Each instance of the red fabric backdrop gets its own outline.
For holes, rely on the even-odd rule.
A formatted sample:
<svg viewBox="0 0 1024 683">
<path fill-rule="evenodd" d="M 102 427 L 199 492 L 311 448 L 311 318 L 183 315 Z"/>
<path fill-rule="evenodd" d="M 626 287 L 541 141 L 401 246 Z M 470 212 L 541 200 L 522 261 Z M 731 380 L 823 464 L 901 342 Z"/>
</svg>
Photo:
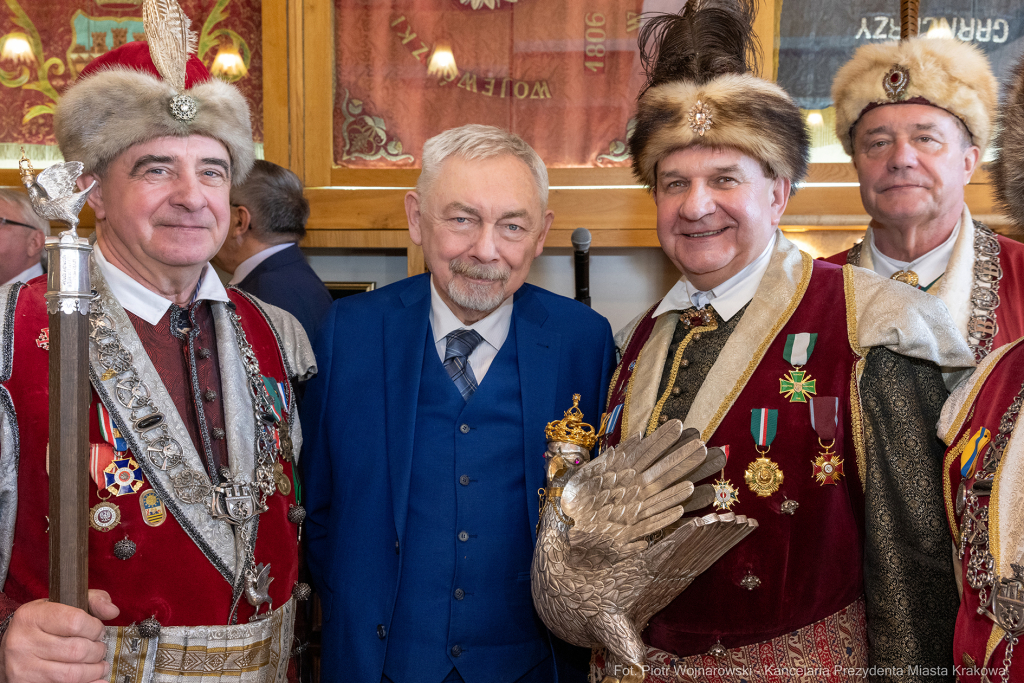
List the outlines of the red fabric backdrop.
<svg viewBox="0 0 1024 683">
<path fill-rule="evenodd" d="M 448 128 L 467 123 L 484 123 L 508 128 L 522 135 L 552 167 L 624 165 L 626 132 L 642 80 L 636 46 L 642 0 L 336 0 L 336 75 L 334 127 L 334 157 L 337 164 L 348 167 L 417 167 L 424 140 Z M 451 44 L 459 74 L 452 79 L 427 76 L 427 66 L 433 47 L 442 41 Z"/>
</svg>

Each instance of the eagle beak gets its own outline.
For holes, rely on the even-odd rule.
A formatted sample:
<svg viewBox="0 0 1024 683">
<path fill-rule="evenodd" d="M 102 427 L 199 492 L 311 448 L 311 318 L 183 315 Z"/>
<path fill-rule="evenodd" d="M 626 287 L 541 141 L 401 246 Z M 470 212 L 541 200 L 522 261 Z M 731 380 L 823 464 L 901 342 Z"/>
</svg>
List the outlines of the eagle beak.
<svg viewBox="0 0 1024 683">
<path fill-rule="evenodd" d="M 569 467 L 560 455 L 556 455 L 548 462 L 547 469 L 547 477 L 549 482 L 550 482 L 564 475 Z"/>
</svg>

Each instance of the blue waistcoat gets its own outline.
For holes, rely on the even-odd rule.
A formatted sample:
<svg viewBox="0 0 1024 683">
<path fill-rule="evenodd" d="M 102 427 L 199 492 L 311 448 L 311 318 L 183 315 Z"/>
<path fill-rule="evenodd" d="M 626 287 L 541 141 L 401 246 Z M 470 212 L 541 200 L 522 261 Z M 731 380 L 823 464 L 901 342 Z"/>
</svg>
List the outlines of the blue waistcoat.
<svg viewBox="0 0 1024 683">
<path fill-rule="evenodd" d="M 418 400 L 406 533 L 402 541 L 399 585 L 383 673 L 395 681 L 440 682 L 454 667 L 468 683 L 515 681 L 550 653 L 546 632 L 533 610 L 530 588 L 530 567 L 533 547 L 525 487 L 523 425 L 515 332 L 513 328 L 474 395 L 465 402 L 439 360 L 429 326 Z"/>
</svg>

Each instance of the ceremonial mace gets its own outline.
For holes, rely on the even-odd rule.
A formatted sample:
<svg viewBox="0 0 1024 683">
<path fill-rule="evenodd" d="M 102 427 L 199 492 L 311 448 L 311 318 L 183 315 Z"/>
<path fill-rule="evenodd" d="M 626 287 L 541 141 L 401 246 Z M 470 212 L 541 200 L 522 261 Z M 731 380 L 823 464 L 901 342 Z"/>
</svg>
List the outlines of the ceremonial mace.
<svg viewBox="0 0 1024 683">
<path fill-rule="evenodd" d="M 88 611 L 89 452 L 88 413 L 91 394 L 88 345 L 90 301 L 93 297 L 89 267 L 91 247 L 86 239 L 77 235 L 78 216 L 95 184 L 78 193 L 76 182 L 84 170 L 81 162 L 55 164 L 37 175 L 23 150 L 19 165 L 22 182 L 27 189 L 36 213 L 44 219 L 64 223 L 69 230 L 46 238 L 45 247 L 48 258 L 47 290 L 45 296 L 49 322 L 49 437 L 48 454 L 49 488 L 50 600 Z"/>
</svg>

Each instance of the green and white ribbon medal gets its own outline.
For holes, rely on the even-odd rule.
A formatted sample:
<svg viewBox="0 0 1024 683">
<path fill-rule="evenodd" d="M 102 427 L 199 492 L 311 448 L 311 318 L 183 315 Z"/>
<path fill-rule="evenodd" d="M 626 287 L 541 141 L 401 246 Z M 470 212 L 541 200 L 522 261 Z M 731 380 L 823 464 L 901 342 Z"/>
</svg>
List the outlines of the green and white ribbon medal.
<svg viewBox="0 0 1024 683">
<path fill-rule="evenodd" d="M 780 393 L 792 402 L 807 403 L 808 397 L 816 393 L 816 380 L 810 378 L 808 373 L 799 369 L 809 361 L 813 352 L 817 337 L 817 333 L 800 333 L 788 335 L 783 354 L 784 360 L 794 366 L 792 370 L 785 374 L 780 380 Z"/>
</svg>

